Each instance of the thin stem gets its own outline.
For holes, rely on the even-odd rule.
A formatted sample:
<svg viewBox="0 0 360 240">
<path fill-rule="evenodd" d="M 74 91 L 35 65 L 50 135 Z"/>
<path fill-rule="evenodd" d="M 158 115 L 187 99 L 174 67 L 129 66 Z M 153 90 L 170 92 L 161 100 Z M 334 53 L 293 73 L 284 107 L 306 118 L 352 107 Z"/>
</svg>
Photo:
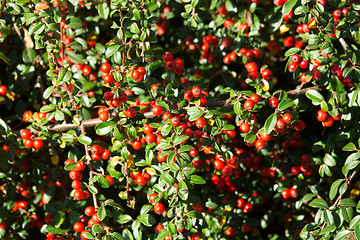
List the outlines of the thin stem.
<svg viewBox="0 0 360 240">
<path fill-rule="evenodd" d="M 90 178 L 93 178 L 94 174 L 94 170 L 92 165 L 91 162 L 91 158 L 88 149 L 88 145 L 85 144 L 84 146 L 85 152 L 86 155 L 88 160 L 87 161 L 87 165 L 89 170 L 89 174 Z M 97 210 L 99 208 L 97 200 L 97 198 L 96 194 L 92 193 L 93 200 L 94 206 L 95 209 Z M 85 129 L 83 125 L 80 125 L 81 132 L 84 133 L 85 133 Z M 89 183 L 90 186 L 94 187 L 94 185 L 93 183 Z"/>
</svg>

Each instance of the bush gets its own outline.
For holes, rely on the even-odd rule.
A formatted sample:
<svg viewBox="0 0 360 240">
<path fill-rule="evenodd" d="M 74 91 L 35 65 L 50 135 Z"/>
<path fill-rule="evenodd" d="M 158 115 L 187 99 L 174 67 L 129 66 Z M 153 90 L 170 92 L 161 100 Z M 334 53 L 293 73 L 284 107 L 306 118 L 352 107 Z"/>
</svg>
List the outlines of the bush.
<svg viewBox="0 0 360 240">
<path fill-rule="evenodd" d="M 359 20 L 360 5 L 358 1 L 316 0 L 224 0 L 166 0 L 58 1 L 2 0 L 0 15 L 1 67 L 0 105 L 1 111 L 0 127 L 1 137 L 0 178 L 1 182 L 0 237 L 4 239 L 78 239 L 360 239 L 360 184 L 358 173 L 360 164 L 360 110 Z"/>
</svg>

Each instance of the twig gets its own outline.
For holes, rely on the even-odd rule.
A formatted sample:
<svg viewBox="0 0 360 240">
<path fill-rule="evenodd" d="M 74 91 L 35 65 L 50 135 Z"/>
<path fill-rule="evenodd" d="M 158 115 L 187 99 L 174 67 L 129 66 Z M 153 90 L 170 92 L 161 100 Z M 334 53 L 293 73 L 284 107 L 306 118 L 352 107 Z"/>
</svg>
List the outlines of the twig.
<svg viewBox="0 0 360 240">
<path fill-rule="evenodd" d="M 92 165 L 91 162 L 91 158 L 88 149 L 88 147 L 85 143 L 84 147 L 85 149 L 85 153 L 87 157 L 88 158 L 87 163 L 89 170 L 89 177 L 92 178 L 93 178 L 94 174 L 94 170 Z M 97 198 L 96 194 L 92 193 L 93 201 L 95 210 L 96 208 L 96 211 L 99 207 L 98 208 Z M 80 125 L 81 132 L 84 133 L 85 133 L 85 129 L 83 125 Z M 94 187 L 94 184 L 92 182 L 88 184 L 91 186 Z"/>
<path fill-rule="evenodd" d="M 344 51 L 351 50 L 349 46 L 344 39 L 345 38 L 340 37 L 339 40 L 339 41 L 342 46 L 344 50 Z"/>
<path fill-rule="evenodd" d="M 6 2 L 6 0 L 3 0 L 0 8 L 0 20 L 2 15 L 2 14 L 4 6 Z"/>
<path fill-rule="evenodd" d="M 304 94 L 309 90 L 314 90 L 321 91 L 325 89 L 325 86 L 312 86 L 314 87 L 303 88 L 305 89 L 300 88 L 298 89 L 292 90 L 285 92 L 289 95 L 300 95 Z"/>
</svg>

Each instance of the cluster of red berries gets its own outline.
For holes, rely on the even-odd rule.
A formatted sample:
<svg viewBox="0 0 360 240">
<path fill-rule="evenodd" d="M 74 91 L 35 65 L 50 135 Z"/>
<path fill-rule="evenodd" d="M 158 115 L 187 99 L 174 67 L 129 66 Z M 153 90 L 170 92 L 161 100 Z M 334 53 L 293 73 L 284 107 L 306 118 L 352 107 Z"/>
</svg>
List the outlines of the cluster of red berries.
<svg viewBox="0 0 360 240">
<path fill-rule="evenodd" d="M 254 62 L 249 62 L 245 64 L 245 67 L 248 73 L 248 77 L 249 79 L 254 81 L 255 80 L 259 77 L 258 68 L 257 64 Z M 262 78 L 266 80 L 270 80 L 271 79 L 273 75 L 270 69 L 265 68 L 265 69 L 262 70 L 261 73 L 260 72 Z"/>
<path fill-rule="evenodd" d="M 304 41 L 303 43 L 300 39 L 292 37 L 293 36 L 287 36 L 289 37 L 284 38 L 283 43 L 284 46 L 290 48 L 292 47 L 301 48 L 304 46 Z"/>
<path fill-rule="evenodd" d="M 320 122 L 322 122 L 322 125 L 325 127 L 329 127 L 333 125 L 335 120 L 337 121 L 341 119 L 342 115 L 341 111 L 337 116 L 332 116 L 326 112 L 321 109 L 317 111 L 316 116 L 317 120 Z"/>
<path fill-rule="evenodd" d="M 143 79 L 144 81 L 144 77 L 146 73 L 146 71 L 144 67 L 140 67 L 134 66 L 131 74 L 132 79 L 133 79 L 137 82 L 141 82 Z"/>
<path fill-rule="evenodd" d="M 281 194 L 284 199 L 288 199 L 289 197 L 296 198 L 299 196 L 299 192 L 297 188 L 291 187 L 293 188 L 287 189 L 285 189 L 281 191 Z"/>
<path fill-rule="evenodd" d="M 73 228 L 75 232 L 79 232 L 80 234 L 80 238 L 83 240 L 88 240 L 88 238 L 86 236 L 87 232 L 89 234 L 91 233 L 87 230 L 86 229 L 87 227 L 91 228 L 93 225 L 97 224 L 101 224 L 101 222 L 95 209 L 93 206 L 89 206 L 85 208 L 85 215 L 81 216 L 79 222 L 74 223 Z M 91 217 L 89 219 L 85 216 Z"/>
<path fill-rule="evenodd" d="M 208 96 L 208 92 L 204 91 L 202 91 L 200 87 L 196 86 L 189 90 L 185 91 L 184 94 L 184 99 L 188 101 L 192 101 L 195 98 L 200 100 L 200 106 L 205 106 L 203 105 L 207 104 L 207 100 L 206 97 Z"/>
<path fill-rule="evenodd" d="M 145 171 L 143 173 L 139 172 L 135 173 L 135 174 L 131 172 L 130 175 L 131 177 L 135 182 L 138 186 L 145 186 L 151 179 L 151 175 Z"/>
<path fill-rule="evenodd" d="M 23 121 L 26 122 L 30 122 L 35 119 L 42 120 L 46 118 L 47 114 L 46 112 L 35 112 L 33 115 L 32 112 L 28 110 L 23 113 Z M 55 118 L 54 118 L 49 121 L 53 122 L 56 122 Z M 45 104 L 44 106 L 46 106 Z"/>
<path fill-rule="evenodd" d="M 239 52 L 241 56 L 245 56 L 246 57 L 248 62 L 252 62 L 255 58 L 256 59 L 260 57 L 260 51 L 257 49 L 251 49 L 241 48 L 239 51 Z"/>
<path fill-rule="evenodd" d="M 170 7 L 166 6 L 163 10 L 163 14 L 161 14 L 160 19 L 159 19 L 157 24 L 154 25 L 157 27 L 157 35 L 161 36 L 165 34 L 166 30 L 167 26 L 168 28 L 168 23 L 167 19 L 166 19 L 164 14 L 170 12 Z"/>
<path fill-rule="evenodd" d="M 29 188 L 30 187 L 25 184 L 27 183 L 22 182 L 17 186 L 16 187 L 16 192 L 22 196 L 22 197 L 27 198 L 29 194 L 28 190 Z"/>
<path fill-rule="evenodd" d="M 82 186 L 82 184 L 80 181 L 82 180 L 83 176 L 82 172 L 85 168 L 86 166 L 85 162 L 81 161 L 77 161 L 76 164 L 75 161 L 71 159 L 67 159 L 64 164 L 66 166 L 69 164 L 74 163 L 75 163 L 75 167 L 74 169 L 70 170 L 69 175 L 70 179 L 72 179 L 73 180 L 71 186 L 74 190 L 72 195 L 74 198 L 74 200 L 80 200 L 87 199 L 90 195 L 89 191 L 87 190 L 81 190 Z"/>
<path fill-rule="evenodd" d="M 24 142 L 25 147 L 29 149 L 34 147 L 35 149 L 39 149 L 43 147 L 44 145 L 43 141 L 41 139 L 37 138 L 33 139 L 34 137 L 31 132 L 27 129 L 23 129 L 22 131 L 21 129 L 21 137 L 23 140 L 23 144 Z"/>
<path fill-rule="evenodd" d="M 154 198 L 159 196 L 158 195 L 157 193 L 151 193 L 148 197 L 150 203 L 154 205 L 154 212 L 157 214 L 163 214 L 165 212 L 165 208 L 163 204 L 160 202 L 159 201 L 155 202 Z"/>
<path fill-rule="evenodd" d="M 28 207 L 28 203 L 26 201 L 22 200 L 22 201 L 15 202 L 13 207 L 12 210 L 13 211 L 15 212 L 19 209 L 26 209 Z"/>
<path fill-rule="evenodd" d="M 212 175 L 211 180 L 214 185 L 215 183 L 215 185 L 217 189 L 220 193 L 224 193 L 229 192 L 227 193 L 232 193 L 236 190 L 235 186 L 233 182 L 233 176 L 235 179 L 238 178 L 242 175 L 242 171 L 237 164 L 236 168 L 233 168 L 234 165 L 226 165 L 224 164 L 226 163 L 215 162 L 216 160 L 214 162 L 214 167 L 218 167 L 223 164 L 225 165 L 222 169 L 221 172 L 222 175 L 218 175 L 216 174 Z"/>
<path fill-rule="evenodd" d="M 339 22 L 339 18 L 340 19 L 349 12 L 349 9 L 346 7 L 341 10 L 339 9 L 334 10 L 332 14 L 334 22 L 337 22 L 335 23 Z"/>
<path fill-rule="evenodd" d="M 92 160 L 99 161 L 100 159 L 107 160 L 108 160 L 111 155 L 111 151 L 107 149 L 105 149 L 98 145 L 93 145 L 90 150 Z"/>
<path fill-rule="evenodd" d="M 297 176 L 298 175 L 301 173 L 306 177 L 311 175 L 313 171 L 313 170 L 309 165 L 309 164 L 311 160 L 311 156 L 307 154 L 303 154 L 301 157 L 301 163 L 300 165 L 296 165 L 294 166 L 290 169 L 291 173 Z"/>
<path fill-rule="evenodd" d="M 162 55 L 162 59 L 166 62 L 165 66 L 167 71 L 173 71 L 176 73 L 174 74 L 180 75 L 184 74 L 185 71 L 184 64 L 183 60 L 179 59 L 180 58 L 173 59 L 173 55 L 169 52 L 167 52 Z"/>
<path fill-rule="evenodd" d="M 211 46 L 215 46 L 215 49 L 216 51 L 218 43 L 218 39 L 214 36 L 210 35 L 206 35 L 202 37 L 203 44 L 201 45 L 201 49 L 202 51 L 200 56 L 202 60 L 206 59 L 207 64 L 211 64 L 215 63 L 216 60 L 215 55 L 209 50 L 214 49 L 214 48 L 211 48 Z"/>
</svg>

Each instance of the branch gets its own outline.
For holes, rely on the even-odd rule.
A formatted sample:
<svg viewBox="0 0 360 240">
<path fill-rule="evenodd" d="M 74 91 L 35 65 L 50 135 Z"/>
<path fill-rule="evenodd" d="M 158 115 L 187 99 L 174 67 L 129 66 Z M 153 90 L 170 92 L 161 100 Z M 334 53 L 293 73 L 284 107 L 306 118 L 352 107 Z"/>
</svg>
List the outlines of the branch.
<svg viewBox="0 0 360 240">
<path fill-rule="evenodd" d="M 81 126 L 85 127 L 92 127 L 97 125 L 101 123 L 102 122 L 99 118 L 95 118 L 93 119 L 83 120 L 80 126 L 76 124 L 72 123 L 67 124 L 63 124 L 48 126 L 48 130 L 53 131 L 60 132 L 72 129 L 80 129 Z M 186 112 L 187 109 L 192 108 L 196 108 L 205 111 L 205 110 L 210 108 L 225 107 L 232 107 L 234 103 L 231 103 L 231 99 L 226 99 L 228 100 L 223 100 L 211 102 L 208 103 L 203 106 L 199 107 L 194 106 L 190 107 L 187 107 L 189 106 L 173 109 L 175 111 L 182 112 Z M 318 90 L 320 91 L 325 89 L 325 87 L 323 86 L 312 86 L 314 87 L 310 87 L 303 89 L 299 89 L 291 90 L 286 93 L 289 95 L 299 95 L 304 94 L 309 90 Z M 151 119 L 157 117 L 156 115 L 155 115 L 151 112 L 145 112 L 147 113 L 137 114 L 132 120 Z"/>
<path fill-rule="evenodd" d="M 6 2 L 6 0 L 3 0 L 0 8 L 0 20 L 2 15 L 2 14 L 4 6 Z"/>
<path fill-rule="evenodd" d="M 339 41 L 342 46 L 344 50 L 344 51 L 351 50 L 351 49 L 344 39 L 345 38 L 340 37 L 339 40 Z"/>
<path fill-rule="evenodd" d="M 304 88 L 304 89 L 299 88 L 299 89 L 292 90 L 285 92 L 289 95 L 300 95 L 304 94 L 309 90 L 314 90 L 321 91 L 325 89 L 325 86 L 311 86 L 313 87 Z"/>
</svg>

